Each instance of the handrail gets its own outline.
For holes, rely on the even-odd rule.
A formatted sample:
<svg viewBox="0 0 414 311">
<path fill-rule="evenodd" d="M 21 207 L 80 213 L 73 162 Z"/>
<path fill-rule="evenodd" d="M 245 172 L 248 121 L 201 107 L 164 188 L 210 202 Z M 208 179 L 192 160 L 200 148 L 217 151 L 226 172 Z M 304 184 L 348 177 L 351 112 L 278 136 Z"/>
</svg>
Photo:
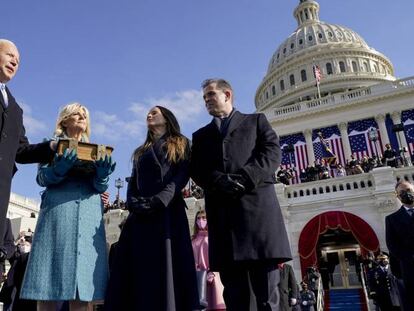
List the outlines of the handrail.
<svg viewBox="0 0 414 311">
<path fill-rule="evenodd" d="M 324 290 L 322 284 L 321 277 L 318 278 L 317 288 L 318 286 L 317 301 L 317 311 L 323 311 L 324 309 Z"/>
<path fill-rule="evenodd" d="M 368 311 L 370 311 L 370 308 L 368 295 L 367 288 L 365 282 L 365 277 L 364 268 L 362 263 L 360 263 L 360 275 L 363 291 L 367 308 Z"/>
</svg>

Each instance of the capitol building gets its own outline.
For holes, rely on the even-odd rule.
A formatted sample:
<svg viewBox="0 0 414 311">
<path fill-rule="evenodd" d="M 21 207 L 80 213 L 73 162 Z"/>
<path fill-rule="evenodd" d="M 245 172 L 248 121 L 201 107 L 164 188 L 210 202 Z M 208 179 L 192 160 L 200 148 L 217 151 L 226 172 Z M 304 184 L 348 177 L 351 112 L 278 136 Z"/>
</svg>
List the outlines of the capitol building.
<svg viewBox="0 0 414 311">
<path fill-rule="evenodd" d="M 356 288 L 361 286 L 357 276 L 356 257 L 387 251 L 385 240 L 385 217 L 401 206 L 394 193 L 394 186 L 399 179 L 413 182 L 414 170 L 411 162 L 414 154 L 414 77 L 396 78 L 391 60 L 380 52 L 369 46 L 363 38 L 354 31 L 346 27 L 321 21 L 319 3 L 313 0 L 301 0 L 293 13 L 299 26 L 276 50 L 270 59 L 267 71 L 256 92 L 255 103 L 257 112 L 264 113 L 279 136 L 283 153 L 282 166 L 295 168 L 299 172 L 322 157 L 320 135 L 327 141 L 339 164 L 345 165 L 352 155 L 357 159 L 376 156 L 381 157 L 387 143 L 394 149 L 400 151 L 401 164 L 399 168 L 379 167 L 367 173 L 302 183 L 296 175 L 289 185 L 276 184 L 275 188 L 283 211 L 294 258 L 292 264 L 299 280 L 308 266 L 320 266 L 322 260 L 334 266 L 331 288 Z"/>
<path fill-rule="evenodd" d="M 366 173 L 335 178 L 335 172 L 331 171 L 332 178 L 302 183 L 297 176 L 287 185 L 278 182 L 275 188 L 284 216 L 293 255 L 292 265 L 298 280 L 302 279 L 308 266 L 320 266 L 322 260 L 332 268 L 331 289 L 349 289 L 362 287 L 358 274 L 357 259 L 387 251 L 385 240 L 385 217 L 400 207 L 393 188 L 398 180 L 414 181 L 414 170 L 412 163 L 414 152 L 414 77 L 396 79 L 391 60 L 380 52 L 369 46 L 363 38 L 354 31 L 346 27 L 321 21 L 319 15 L 320 8 L 318 2 L 311 0 L 301 0 L 293 13 L 299 27 L 276 49 L 270 59 L 267 72 L 257 89 L 255 99 L 256 111 L 265 114 L 279 136 L 283 152 L 282 167 L 295 167 L 297 173 L 322 157 L 320 135 L 328 142 L 339 163 L 345 165 L 352 154 L 356 159 L 376 156 L 380 158 L 388 143 L 396 150 L 402 150 L 400 157 L 403 163 L 397 168 L 383 166 Z M 115 241 L 119 235 L 118 223 L 128 215 L 126 211 L 114 210 L 105 215 L 108 240 Z M 194 213 L 204 205 L 203 199 L 187 198 L 189 224 L 193 223 Z M 320 71 L 320 82 L 315 78 L 314 67 Z"/>
<path fill-rule="evenodd" d="M 344 165 L 353 155 L 357 160 L 366 156 L 381 158 L 387 144 L 397 151 L 402 164 L 395 168 L 387 166 L 378 167 L 366 173 L 337 177 L 334 170 L 330 170 L 331 178 L 301 183 L 298 173 L 287 185 L 282 183 L 275 184 L 275 189 L 284 216 L 293 256 L 292 266 L 299 282 L 303 277 L 307 267 L 314 266 L 319 267 L 322 261 L 332 267 L 331 289 L 346 289 L 361 288 L 357 258 L 363 258 L 387 250 L 385 239 L 385 217 L 401 207 L 394 190 L 396 182 L 402 180 L 414 181 L 414 168 L 412 164 L 414 157 L 414 77 L 397 78 L 391 60 L 368 44 L 358 33 L 344 26 L 320 21 L 320 5 L 314 0 L 301 0 L 292 13 L 299 26 L 280 45 L 270 58 L 266 74 L 258 86 L 255 97 L 256 112 L 265 114 L 280 139 L 280 144 L 283 151 L 282 167 L 295 167 L 297 173 L 305 169 L 323 157 L 321 137 L 328 143 L 338 163 Z M 127 217 L 128 211 L 111 210 L 105 216 L 108 243 L 116 241 L 119 235 L 118 223 Z M 187 198 L 189 222 L 193 223 L 194 213 L 204 205 L 203 199 Z M 38 209 L 37 204 L 32 204 L 34 209 Z"/>
</svg>

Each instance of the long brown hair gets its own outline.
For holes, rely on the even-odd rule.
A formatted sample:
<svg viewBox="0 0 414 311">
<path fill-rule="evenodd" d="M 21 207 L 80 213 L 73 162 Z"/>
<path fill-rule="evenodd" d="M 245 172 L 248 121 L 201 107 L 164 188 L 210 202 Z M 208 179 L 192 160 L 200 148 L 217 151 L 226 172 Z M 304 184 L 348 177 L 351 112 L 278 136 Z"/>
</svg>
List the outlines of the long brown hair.
<svg viewBox="0 0 414 311">
<path fill-rule="evenodd" d="M 176 118 L 172 112 L 168 109 L 164 107 L 160 106 L 154 106 L 160 109 L 161 113 L 166 121 L 166 140 L 165 144 L 167 153 L 167 157 L 168 161 L 172 163 L 176 163 L 179 161 L 184 160 L 189 158 L 189 143 L 187 138 L 181 134 L 180 127 Z M 146 139 L 143 145 L 139 146 L 133 153 L 133 160 L 137 161 L 142 154 L 152 146 L 155 142 L 155 138 L 152 132 L 148 128 Z"/>
</svg>

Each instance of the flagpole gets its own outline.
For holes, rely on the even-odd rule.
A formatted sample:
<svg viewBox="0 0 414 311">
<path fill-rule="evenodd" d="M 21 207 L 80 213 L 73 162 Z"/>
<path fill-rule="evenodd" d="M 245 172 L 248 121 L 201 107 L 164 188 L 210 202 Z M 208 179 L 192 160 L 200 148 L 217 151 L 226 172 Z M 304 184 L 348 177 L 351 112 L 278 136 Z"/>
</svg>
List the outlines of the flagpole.
<svg viewBox="0 0 414 311">
<path fill-rule="evenodd" d="M 320 88 L 319 84 L 320 84 L 318 80 L 317 82 L 317 86 L 318 98 L 320 101 L 321 97 Z"/>
<path fill-rule="evenodd" d="M 320 101 L 321 98 L 320 87 L 320 82 L 321 74 L 319 66 L 318 68 L 315 62 L 315 60 L 313 57 L 313 71 L 316 82 L 317 90 L 317 97 Z M 317 72 L 318 70 L 318 74 L 317 76 Z"/>
</svg>

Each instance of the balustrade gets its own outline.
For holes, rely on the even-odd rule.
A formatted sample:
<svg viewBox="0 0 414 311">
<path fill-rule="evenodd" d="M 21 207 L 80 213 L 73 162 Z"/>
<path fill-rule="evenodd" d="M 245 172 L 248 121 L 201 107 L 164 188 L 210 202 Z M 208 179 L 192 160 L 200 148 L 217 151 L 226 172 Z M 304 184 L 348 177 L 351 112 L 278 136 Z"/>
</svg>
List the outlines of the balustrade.
<svg viewBox="0 0 414 311">
<path fill-rule="evenodd" d="M 273 111 L 273 117 L 285 116 L 291 114 L 295 114 L 314 110 L 329 105 L 334 105 L 345 104 L 348 102 L 382 94 L 405 88 L 414 88 L 414 77 L 410 77 L 408 78 L 402 79 L 394 81 L 386 82 L 371 86 L 338 94 L 327 96 L 320 99 L 315 99 L 298 103 L 293 105 L 276 108 Z"/>
<path fill-rule="evenodd" d="M 337 177 L 329 179 L 286 186 L 283 193 L 284 197 L 281 199 L 291 203 L 301 203 L 310 202 L 316 200 L 324 200 L 332 198 L 338 198 L 351 197 L 357 195 L 368 195 L 377 190 L 382 191 L 386 189 L 393 191 L 395 184 L 401 180 L 406 180 L 412 183 L 414 182 L 414 166 L 398 168 L 383 167 L 366 173 L 341 177 Z M 390 176 L 391 178 L 384 179 L 384 176 Z"/>
</svg>

